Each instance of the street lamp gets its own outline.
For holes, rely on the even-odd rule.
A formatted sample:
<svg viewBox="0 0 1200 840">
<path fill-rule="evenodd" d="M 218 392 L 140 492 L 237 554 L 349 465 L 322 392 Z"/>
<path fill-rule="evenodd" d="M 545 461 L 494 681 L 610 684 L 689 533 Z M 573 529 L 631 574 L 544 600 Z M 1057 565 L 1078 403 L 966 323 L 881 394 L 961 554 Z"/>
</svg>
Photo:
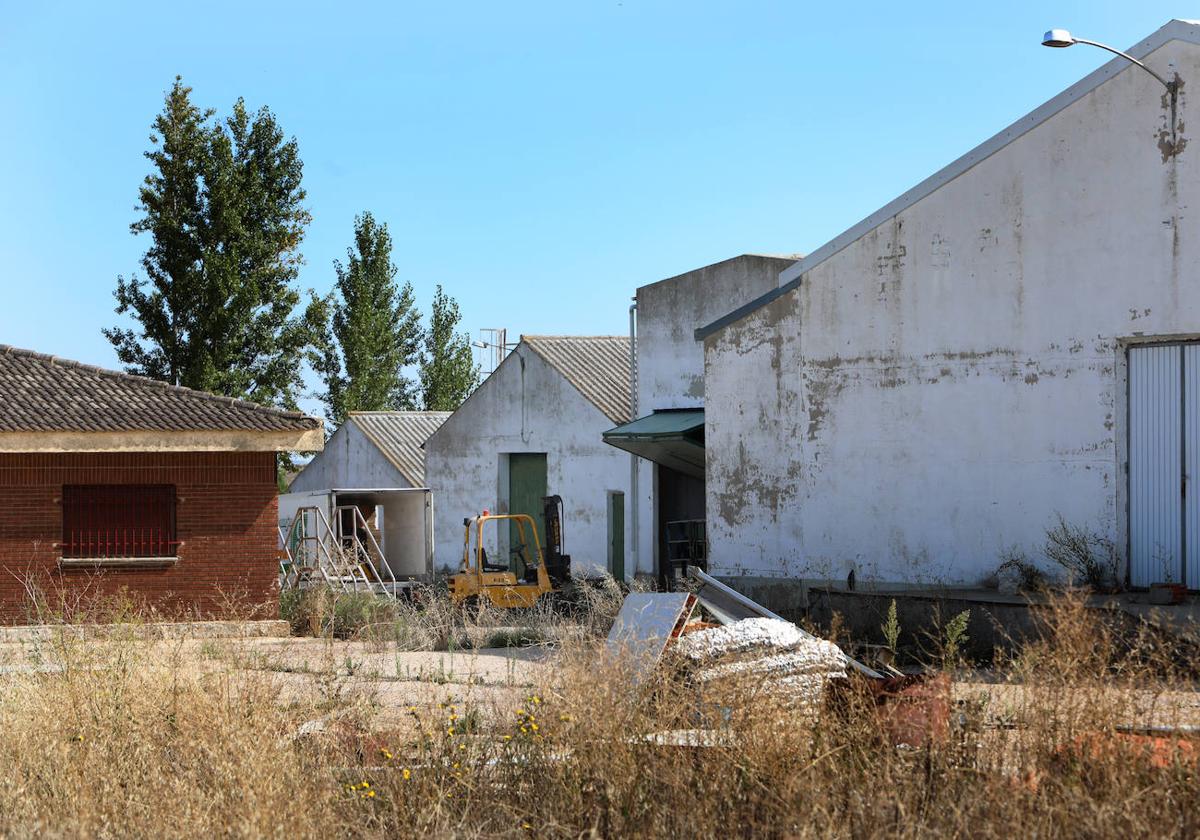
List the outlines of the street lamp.
<svg viewBox="0 0 1200 840">
<path fill-rule="evenodd" d="M 1086 44 L 1108 51 L 1125 59 L 1149 73 L 1165 87 L 1174 99 L 1178 84 L 1174 81 L 1168 81 L 1147 66 L 1141 61 L 1129 55 L 1110 46 L 1097 42 L 1072 36 L 1068 30 L 1062 29 L 1051 29 L 1044 34 L 1042 42 L 1043 46 L 1055 48 L 1064 48 L 1079 44 Z"/>
<path fill-rule="evenodd" d="M 1170 117 L 1171 148 L 1177 152 L 1177 127 L 1178 79 L 1168 81 L 1141 61 L 1123 52 L 1105 44 L 1072 36 L 1067 29 L 1052 29 L 1044 33 L 1042 46 L 1057 48 L 1064 48 L 1079 44 L 1087 44 L 1110 52 L 1125 59 L 1148 73 L 1165 87 L 1169 95 Z"/>
</svg>

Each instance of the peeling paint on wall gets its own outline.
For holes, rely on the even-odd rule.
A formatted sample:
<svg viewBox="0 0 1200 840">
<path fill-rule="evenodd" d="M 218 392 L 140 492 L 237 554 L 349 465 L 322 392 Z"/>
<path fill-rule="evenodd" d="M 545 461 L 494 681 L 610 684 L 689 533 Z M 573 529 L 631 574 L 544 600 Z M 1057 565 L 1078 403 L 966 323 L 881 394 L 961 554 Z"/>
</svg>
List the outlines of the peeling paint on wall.
<svg viewBox="0 0 1200 840">
<path fill-rule="evenodd" d="M 1188 208 L 1200 201 L 1200 180 L 1184 177 L 1190 162 L 1182 128 L 1187 107 L 1181 96 L 1176 141 L 1164 150 L 1164 112 L 1152 79 L 1139 71 L 1120 74 L 1037 127 L 806 271 L 793 291 L 705 339 L 712 568 L 734 573 L 801 576 L 844 575 L 850 567 L 880 580 L 974 584 L 995 568 L 1000 551 L 1015 544 L 1035 550 L 1057 511 L 1123 544 L 1124 341 L 1134 336 L 1168 339 L 1200 333 L 1200 245 L 1189 237 Z M 1200 77 L 1200 47 L 1172 40 L 1151 58 L 1187 78 Z"/>
</svg>

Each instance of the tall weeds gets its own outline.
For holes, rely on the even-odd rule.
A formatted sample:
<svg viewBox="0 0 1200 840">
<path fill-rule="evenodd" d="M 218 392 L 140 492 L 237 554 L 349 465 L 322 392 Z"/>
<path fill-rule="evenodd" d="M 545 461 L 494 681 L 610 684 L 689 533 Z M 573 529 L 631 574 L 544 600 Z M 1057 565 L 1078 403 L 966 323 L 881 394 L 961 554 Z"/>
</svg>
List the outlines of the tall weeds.
<svg viewBox="0 0 1200 840">
<path fill-rule="evenodd" d="M 183 643 L 149 645 L 132 639 L 88 643 L 66 633 L 46 644 L 34 666 L 0 676 L 0 833 L 8 836 L 551 837 L 904 837 L 945 836 L 1000 837 L 1195 836 L 1200 829 L 1200 786 L 1195 749 L 1174 735 L 1139 739 L 1131 729 L 1186 723 L 1196 712 L 1194 685 L 1168 641 L 1127 629 L 1074 595 L 1055 601 L 1045 614 L 1043 636 L 1017 653 L 992 682 L 959 683 L 953 728 L 920 748 L 896 748 L 870 703 L 854 699 L 838 715 L 754 684 L 696 685 L 664 666 L 650 681 L 632 685 L 628 657 L 608 657 L 593 633 L 561 645 L 545 683 L 522 694 L 496 718 L 467 705 L 427 703 L 402 710 L 399 723 L 373 703 L 343 699 L 336 710 L 287 698 L 277 673 L 241 669 L 220 658 L 200 669 Z M 338 726 L 306 731 L 301 723 L 337 711 Z"/>
</svg>

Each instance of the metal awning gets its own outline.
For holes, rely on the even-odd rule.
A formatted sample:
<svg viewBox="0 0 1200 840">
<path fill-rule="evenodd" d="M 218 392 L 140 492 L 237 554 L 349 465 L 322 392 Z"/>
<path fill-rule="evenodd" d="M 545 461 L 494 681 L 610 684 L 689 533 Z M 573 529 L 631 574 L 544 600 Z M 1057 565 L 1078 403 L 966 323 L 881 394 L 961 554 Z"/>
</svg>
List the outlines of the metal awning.
<svg viewBox="0 0 1200 840">
<path fill-rule="evenodd" d="M 704 478 L 705 455 L 704 450 L 704 409 L 679 409 L 657 411 L 603 433 L 603 440 L 609 444 L 685 474 L 698 478 Z"/>
</svg>

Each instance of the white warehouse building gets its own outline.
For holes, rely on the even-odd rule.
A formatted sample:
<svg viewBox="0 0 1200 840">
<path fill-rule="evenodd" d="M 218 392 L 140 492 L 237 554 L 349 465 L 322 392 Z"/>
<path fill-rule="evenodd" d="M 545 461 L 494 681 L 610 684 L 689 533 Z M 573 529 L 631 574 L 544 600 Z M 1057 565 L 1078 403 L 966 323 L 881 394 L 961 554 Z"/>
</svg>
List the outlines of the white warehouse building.
<svg viewBox="0 0 1200 840">
<path fill-rule="evenodd" d="M 975 585 L 996 569 L 1001 552 L 1016 547 L 1034 561 L 1056 516 L 1109 538 L 1120 553 L 1120 575 L 1135 587 L 1169 580 L 1200 589 L 1200 273 L 1200 144 L 1189 138 L 1191 88 L 1200 88 L 1200 25 L 1175 20 L 1129 51 L 1161 75 L 1179 82 L 1178 102 L 1151 74 L 1117 58 L 781 273 L 776 288 L 696 332 L 705 353 L 706 510 L 712 571 L 726 577 L 845 579 L 853 571 L 860 582 Z"/>
<path fill-rule="evenodd" d="M 542 497 L 553 494 L 562 497 L 564 549 L 572 558 L 572 570 L 587 576 L 607 570 L 624 579 L 625 544 L 630 534 L 624 511 L 630 473 L 628 456 L 602 442 L 602 433 L 630 417 L 630 344 L 627 337 L 524 336 L 493 372 L 425 442 L 425 478 L 435 497 L 436 568 L 457 570 L 462 560 L 464 519 L 482 512 L 530 514 L 536 522 L 539 539 L 545 547 Z M 508 532 L 498 528 L 485 547 L 492 558 L 509 556 Z"/>
<path fill-rule="evenodd" d="M 313 457 L 298 473 L 289 485 L 289 492 L 326 490 L 332 488 L 420 488 L 425 487 L 423 443 L 451 413 L 440 411 L 367 411 L 349 413 L 345 421 L 329 438 L 324 449 Z"/>
<path fill-rule="evenodd" d="M 780 273 L 795 262 L 795 257 L 745 254 L 637 288 L 634 300 L 636 393 L 633 407 L 637 420 L 606 432 L 605 441 L 639 456 L 631 496 L 638 501 L 629 507 L 631 520 L 636 526 L 637 540 L 630 546 L 631 561 L 638 573 L 663 579 L 670 574 L 670 558 L 689 554 L 679 543 L 702 543 L 705 514 L 704 381 L 704 353 L 694 336 L 696 329 L 773 289 Z"/>
</svg>

